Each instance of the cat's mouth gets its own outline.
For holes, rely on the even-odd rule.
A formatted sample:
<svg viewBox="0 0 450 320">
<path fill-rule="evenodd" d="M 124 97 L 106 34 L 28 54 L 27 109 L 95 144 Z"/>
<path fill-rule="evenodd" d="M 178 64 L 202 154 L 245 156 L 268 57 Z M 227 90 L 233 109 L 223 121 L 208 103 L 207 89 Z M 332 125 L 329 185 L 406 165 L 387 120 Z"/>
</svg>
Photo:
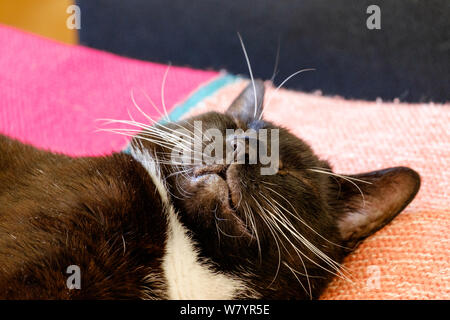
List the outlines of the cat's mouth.
<svg viewBox="0 0 450 320">
<path fill-rule="evenodd" d="M 223 194 L 222 203 L 226 205 L 229 209 L 235 212 L 238 209 L 240 200 L 238 196 L 240 194 L 234 181 L 232 174 L 234 170 L 227 165 L 216 164 L 210 165 L 199 167 L 194 170 L 194 176 L 197 178 L 212 176 L 216 176 L 216 179 L 212 179 L 213 183 L 210 183 L 210 186 L 220 189 L 217 195 Z"/>
</svg>

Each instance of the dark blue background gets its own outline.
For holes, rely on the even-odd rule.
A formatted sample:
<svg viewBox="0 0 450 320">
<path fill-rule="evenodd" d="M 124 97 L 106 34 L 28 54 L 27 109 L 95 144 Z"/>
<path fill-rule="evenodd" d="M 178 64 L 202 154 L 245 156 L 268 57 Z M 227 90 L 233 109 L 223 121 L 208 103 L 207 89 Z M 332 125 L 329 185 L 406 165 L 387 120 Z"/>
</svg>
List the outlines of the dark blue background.
<svg viewBox="0 0 450 320">
<path fill-rule="evenodd" d="M 271 78 L 279 39 L 280 43 L 279 71 L 274 83 L 279 83 L 287 76 L 301 68 L 316 68 L 313 72 L 304 73 L 287 83 L 287 87 L 309 91 L 320 89 L 325 94 L 372 100 L 378 97 L 388 100 L 399 97 L 401 101 L 430 101 L 442 102 L 450 99 L 450 0 L 401 0 L 379 1 L 351 0 L 228 0 L 77 0 L 81 13 L 80 42 L 85 45 L 140 59 L 206 69 L 225 69 L 233 73 L 247 74 L 247 67 L 236 32 L 240 32 L 244 39 L 255 76 L 266 79 Z M 372 3 L 381 7 L 381 30 L 370 30 L 366 29 L 367 8 Z"/>
</svg>

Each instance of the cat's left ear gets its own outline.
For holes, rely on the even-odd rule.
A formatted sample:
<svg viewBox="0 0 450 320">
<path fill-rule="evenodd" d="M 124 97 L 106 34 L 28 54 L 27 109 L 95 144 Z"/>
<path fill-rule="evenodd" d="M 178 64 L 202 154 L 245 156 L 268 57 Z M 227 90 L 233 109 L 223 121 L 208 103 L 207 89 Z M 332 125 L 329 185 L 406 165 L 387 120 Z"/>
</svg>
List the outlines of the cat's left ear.
<svg viewBox="0 0 450 320">
<path fill-rule="evenodd" d="M 335 177 L 337 182 L 335 196 L 331 201 L 337 212 L 338 227 L 345 246 L 352 248 L 356 246 L 361 240 L 369 236 L 387 224 L 411 202 L 417 193 L 420 187 L 420 177 L 418 173 L 410 168 L 402 167 L 396 167 L 387 169 L 349 176 L 345 176 L 345 178 Z"/>
<path fill-rule="evenodd" d="M 239 95 L 232 103 L 228 109 L 227 109 L 226 113 L 246 123 L 250 123 L 252 120 L 259 119 L 261 115 L 263 108 L 263 102 L 265 89 L 264 86 L 264 82 L 261 80 L 254 80 L 254 82 L 251 82 Z"/>
</svg>

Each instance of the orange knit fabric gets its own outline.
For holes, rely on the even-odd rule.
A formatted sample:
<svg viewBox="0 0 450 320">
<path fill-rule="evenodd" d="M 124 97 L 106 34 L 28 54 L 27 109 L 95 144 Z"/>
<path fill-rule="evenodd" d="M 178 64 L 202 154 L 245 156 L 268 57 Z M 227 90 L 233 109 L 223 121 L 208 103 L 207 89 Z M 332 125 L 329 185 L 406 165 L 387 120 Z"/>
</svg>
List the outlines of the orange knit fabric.
<svg viewBox="0 0 450 320">
<path fill-rule="evenodd" d="M 350 273 L 352 282 L 335 278 L 324 293 L 321 299 L 450 299 L 450 293 L 450 104 L 441 105 L 431 104 L 414 104 L 355 101 L 346 100 L 339 97 L 332 98 L 280 89 L 276 93 L 273 87 L 267 84 L 264 118 L 286 127 L 310 144 L 319 156 L 329 160 L 336 173 L 355 173 L 396 166 L 409 166 L 420 173 L 422 180 L 421 189 L 413 202 L 390 224 L 370 237 L 353 253 L 346 258 L 344 265 Z M 227 86 L 200 103 L 189 115 L 209 110 L 224 110 L 248 82 L 242 80 Z"/>
</svg>

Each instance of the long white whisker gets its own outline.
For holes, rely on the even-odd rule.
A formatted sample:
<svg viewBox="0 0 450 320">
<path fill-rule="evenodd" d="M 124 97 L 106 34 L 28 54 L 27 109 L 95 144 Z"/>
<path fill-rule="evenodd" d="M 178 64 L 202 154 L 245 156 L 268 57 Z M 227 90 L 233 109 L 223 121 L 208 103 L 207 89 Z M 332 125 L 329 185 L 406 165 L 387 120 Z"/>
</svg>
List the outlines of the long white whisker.
<svg viewBox="0 0 450 320">
<path fill-rule="evenodd" d="M 331 169 L 324 168 L 318 167 L 313 167 L 310 169 L 323 170 L 327 172 L 331 173 L 335 176 L 343 178 L 342 177 L 348 178 L 347 179 L 359 182 L 367 184 L 372 184 L 372 182 L 364 180 L 357 178 L 351 177 L 347 175 L 341 174 L 337 174 L 331 171 Z"/>
<path fill-rule="evenodd" d="M 245 47 L 244 43 L 241 36 L 239 32 L 237 34 L 239 38 L 245 57 L 247 63 L 250 76 L 253 87 L 254 95 L 254 117 L 256 117 L 257 111 L 257 99 L 256 88 L 255 84 L 252 70 L 251 66 Z"/>
<path fill-rule="evenodd" d="M 168 114 L 165 102 L 165 95 L 164 93 L 166 80 L 168 75 L 169 70 L 171 66 L 171 65 L 170 61 L 165 72 L 163 78 L 161 89 L 161 100 L 166 119 L 169 123 L 170 119 L 170 118 Z"/>
<path fill-rule="evenodd" d="M 340 270 L 340 264 L 336 262 L 330 258 L 319 249 L 310 242 L 302 235 L 300 234 L 292 224 L 277 207 L 273 205 L 271 201 L 261 193 L 260 194 L 266 201 L 269 207 L 270 207 L 278 213 L 278 215 L 276 215 L 272 212 L 264 208 L 265 212 L 274 220 L 271 221 L 278 222 L 275 224 L 278 228 L 278 223 L 280 223 L 290 234 L 304 245 L 312 252 L 333 269 L 337 271 L 339 275 L 325 268 L 321 267 L 331 273 L 343 278 L 347 278 L 344 273 Z M 282 234 L 295 250 L 297 251 L 298 249 L 290 240 L 284 233 L 280 228 L 279 230 Z M 311 260 L 309 257 L 305 257 L 309 260 Z M 312 263 L 316 264 L 313 260 Z"/>
<path fill-rule="evenodd" d="M 309 277 L 307 273 L 306 274 L 306 276 L 308 283 L 309 288 L 309 292 L 306 289 L 303 284 L 297 276 L 297 273 L 305 276 L 305 275 L 295 270 L 291 267 L 285 262 L 282 263 L 290 270 L 301 286 L 305 291 L 305 292 L 309 293 L 310 298 L 311 299 L 312 299 L 311 286 L 309 281 Z M 304 267 L 305 272 L 308 272 L 307 271 L 306 267 L 303 261 L 303 259 L 301 259 L 301 261 Z"/>
<path fill-rule="evenodd" d="M 266 209 L 263 210 L 270 216 L 272 221 L 274 222 L 273 226 L 275 226 L 280 232 L 280 233 L 297 253 L 300 254 L 312 263 L 318 267 L 338 277 L 346 279 L 346 278 L 339 269 L 340 268 L 331 262 L 335 262 L 320 251 L 307 241 L 301 243 L 303 243 L 314 253 L 323 261 L 333 269 L 337 270 L 337 273 L 330 270 L 319 264 L 315 261 L 309 257 L 296 247 L 282 230 L 278 223 L 281 223 L 289 232 L 289 227 L 286 226 L 286 224 L 270 211 Z M 294 236 L 299 236 L 298 234 L 294 233 L 290 229 L 290 233 Z M 322 253 L 322 255 L 319 254 Z"/>
<path fill-rule="evenodd" d="M 275 63 L 272 76 L 269 80 L 273 82 L 276 76 L 279 62 L 280 52 L 280 45 L 281 41 L 280 40 L 280 36 L 278 39 L 277 51 L 276 54 Z"/>
<path fill-rule="evenodd" d="M 266 109 L 269 106 L 272 99 L 276 92 L 288 81 L 295 76 L 301 73 L 309 71 L 313 71 L 316 69 L 312 68 L 308 68 L 306 69 L 302 69 L 295 72 L 289 76 L 284 79 L 278 87 L 274 90 L 270 96 L 266 105 Z M 260 119 L 261 119 L 264 111 L 263 109 L 259 118 Z"/>
<path fill-rule="evenodd" d="M 313 169 L 309 169 L 307 170 L 315 172 L 325 174 L 332 176 L 335 176 L 345 180 L 352 184 L 357 188 L 360 193 L 362 197 L 363 203 L 363 207 L 365 207 L 365 199 L 364 194 L 359 186 L 355 183 L 356 182 L 351 181 L 355 179 L 350 179 L 344 176 L 337 174 L 321 170 Z M 359 182 L 363 182 L 362 180 Z M 367 183 L 366 181 L 365 183 Z"/>
<path fill-rule="evenodd" d="M 256 225 L 255 217 L 254 216 L 252 210 L 251 210 L 249 205 L 248 202 L 245 202 L 247 212 L 248 212 L 250 222 L 252 231 L 254 232 L 257 243 L 258 249 L 258 255 L 261 263 L 262 259 L 262 257 L 261 246 L 258 231 Z"/>
<path fill-rule="evenodd" d="M 302 223 L 303 224 L 317 235 L 323 239 L 324 240 L 336 246 L 344 248 L 348 248 L 347 247 L 340 245 L 329 240 L 323 236 L 319 233 L 302 219 L 300 214 L 297 211 L 290 201 L 278 192 L 273 189 L 269 187 L 263 187 L 267 190 L 272 192 L 276 195 L 278 196 L 286 202 L 292 209 L 295 213 L 294 215 L 290 210 L 289 210 L 282 205 L 272 197 L 271 199 L 281 208 L 295 219 Z"/>
<path fill-rule="evenodd" d="M 276 271 L 273 279 L 269 285 L 267 286 L 269 287 L 274 283 L 279 273 L 281 265 L 281 250 L 280 245 L 278 240 L 280 240 L 283 247 L 285 246 L 275 231 L 272 226 L 267 220 L 266 216 L 264 214 L 264 209 L 255 198 L 252 194 L 251 196 L 259 209 L 261 214 L 259 216 L 263 221 L 268 228 L 271 234 L 275 241 L 276 247 L 277 245 L 278 258 L 278 262 Z"/>
<path fill-rule="evenodd" d="M 182 136 L 188 139 L 194 140 L 194 138 L 184 133 L 180 132 L 178 132 L 179 136 L 171 133 L 171 129 L 159 123 L 153 126 L 148 125 L 141 123 L 133 121 L 126 120 L 106 119 L 97 119 L 100 120 L 106 121 L 106 125 L 113 123 L 117 123 L 126 124 L 140 128 L 146 131 L 155 132 L 159 134 L 161 136 L 163 135 L 173 137 L 179 140 L 181 136 Z M 167 130 L 168 131 L 164 131 L 158 128 L 160 126 Z"/>
</svg>

